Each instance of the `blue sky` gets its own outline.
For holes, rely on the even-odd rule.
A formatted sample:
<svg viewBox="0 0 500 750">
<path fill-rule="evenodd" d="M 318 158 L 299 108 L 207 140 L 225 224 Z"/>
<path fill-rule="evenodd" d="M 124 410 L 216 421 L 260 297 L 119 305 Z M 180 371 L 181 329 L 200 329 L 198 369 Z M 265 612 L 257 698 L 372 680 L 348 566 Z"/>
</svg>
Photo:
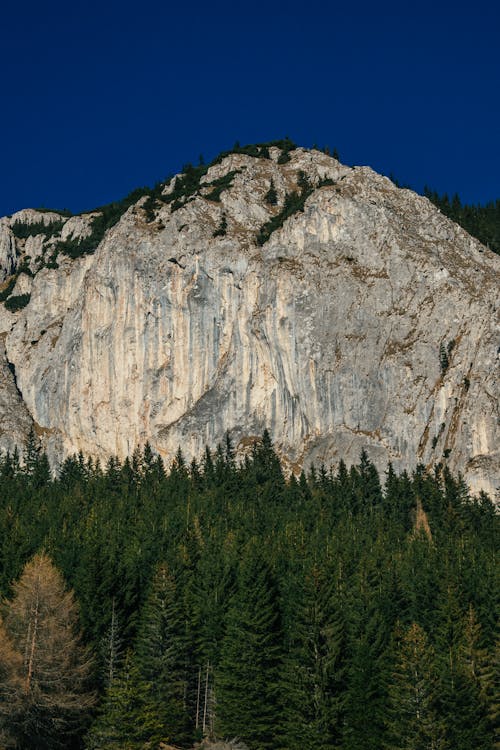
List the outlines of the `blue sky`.
<svg viewBox="0 0 500 750">
<path fill-rule="evenodd" d="M 153 183 L 203 154 L 207 161 L 237 141 L 249 143 L 289 136 L 300 145 L 336 146 L 344 163 L 369 165 L 421 191 L 425 183 L 439 191 L 458 192 L 466 201 L 483 202 L 500 197 L 500 65 L 499 61 L 500 15 L 498 3 L 478 1 L 467 7 L 446 2 L 392 3 L 261 2 L 238 4 L 226 2 L 122 2 L 54 3 L 9 4 L 3 9 L 0 47 L 1 145 L 0 216 L 30 205 L 83 210 L 121 197 L 135 187 Z"/>
</svg>

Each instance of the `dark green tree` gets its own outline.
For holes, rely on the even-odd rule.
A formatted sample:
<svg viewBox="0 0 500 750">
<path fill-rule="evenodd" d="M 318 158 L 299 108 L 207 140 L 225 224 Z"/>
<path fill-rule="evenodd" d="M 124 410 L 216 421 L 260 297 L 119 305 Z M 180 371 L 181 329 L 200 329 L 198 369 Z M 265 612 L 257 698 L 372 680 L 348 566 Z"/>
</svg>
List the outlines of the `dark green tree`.
<svg viewBox="0 0 500 750">
<path fill-rule="evenodd" d="M 480 679 L 479 666 L 480 661 L 478 644 L 479 634 L 473 613 L 463 613 L 460 604 L 460 596 L 454 585 L 448 585 L 441 595 L 439 611 L 440 619 L 437 632 L 437 640 L 439 651 L 437 659 L 440 681 L 439 709 L 445 725 L 447 744 L 455 750 L 466 750 L 471 747 L 481 750 L 492 750 L 492 734 L 487 715 L 487 709 Z"/>
<path fill-rule="evenodd" d="M 107 690 L 101 710 L 86 739 L 86 750 L 140 750 L 151 747 L 157 747 L 160 742 L 168 739 L 163 733 L 163 727 L 158 712 L 158 707 L 153 695 L 153 685 L 142 678 L 139 670 L 134 661 L 133 654 L 129 652 L 126 656 L 121 671 Z"/>
<path fill-rule="evenodd" d="M 414 622 L 409 628 L 401 632 L 400 627 L 395 635 L 395 656 L 388 687 L 388 697 L 387 736 L 384 746 L 389 750 L 440 750 L 447 747 L 444 738 L 444 727 L 437 710 L 437 702 L 439 694 L 434 652 L 428 641 L 425 631 Z"/>
<path fill-rule="evenodd" d="M 273 206 L 277 205 L 278 199 L 277 193 L 274 184 L 273 180 L 271 179 L 270 187 L 268 191 L 265 196 L 265 200 L 269 205 Z"/>
<path fill-rule="evenodd" d="M 299 583 L 292 599 L 293 612 L 284 663 L 282 687 L 283 715 L 283 745 L 290 750 L 300 750 L 305 747 L 315 750 L 321 750 L 326 747 L 337 747 L 341 746 L 346 693 L 346 666 L 347 648 L 344 615 L 341 609 L 340 600 L 333 595 L 333 580 L 327 573 L 314 566 L 311 572 Z"/>
<path fill-rule="evenodd" d="M 269 567 L 258 550 L 257 542 L 252 542 L 244 551 L 239 568 L 236 589 L 228 609 L 226 631 L 221 648 L 220 662 L 215 674 L 215 690 L 217 706 L 216 729 L 218 736 L 238 737 L 258 750 L 275 747 L 278 732 L 277 719 L 281 711 L 280 678 L 282 659 L 282 637 L 275 582 Z"/>
<path fill-rule="evenodd" d="M 189 738 L 191 721 L 188 710 L 189 654 L 185 621 L 186 617 L 174 578 L 165 564 L 160 564 L 155 573 L 149 594 L 144 605 L 138 629 L 137 651 L 137 662 L 141 677 L 144 681 L 151 684 L 151 697 L 156 703 L 158 719 L 161 723 L 164 735 L 172 742 L 182 742 Z"/>
</svg>

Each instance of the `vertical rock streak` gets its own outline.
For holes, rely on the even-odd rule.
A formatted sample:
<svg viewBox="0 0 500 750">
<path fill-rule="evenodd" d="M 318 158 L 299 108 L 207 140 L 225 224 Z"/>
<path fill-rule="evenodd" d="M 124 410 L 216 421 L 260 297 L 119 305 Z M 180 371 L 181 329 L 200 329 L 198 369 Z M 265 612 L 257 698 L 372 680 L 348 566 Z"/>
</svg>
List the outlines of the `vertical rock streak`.
<svg viewBox="0 0 500 750">
<path fill-rule="evenodd" d="M 233 155 L 210 169 L 205 180 L 215 180 L 236 167 L 240 170 L 218 204 L 199 195 L 173 213 L 168 205 L 157 206 L 157 221 L 147 223 L 140 205 L 131 208 L 104 238 L 96 253 L 73 261 L 59 257 L 59 268 L 42 268 L 29 283 L 30 303 L 15 315 L 0 309 L 0 323 L 9 362 L 14 363 L 24 406 L 40 429 L 52 458 L 80 450 L 103 457 L 116 453 L 122 457 L 148 439 L 163 456 L 171 458 L 180 444 L 187 455 L 200 455 L 206 443 L 213 446 L 229 428 L 236 440 L 270 429 L 282 455 L 294 468 L 310 462 L 356 461 L 363 446 L 381 469 L 389 459 L 399 469 L 442 460 L 464 472 L 473 489 L 494 490 L 499 481 L 497 349 L 498 316 L 496 305 L 499 260 L 422 198 L 365 168 L 347 168 L 325 155 L 297 149 L 288 163 Z M 281 199 L 296 186 L 300 169 L 314 182 L 328 176 L 335 184 L 315 190 L 301 211 L 291 216 L 261 248 L 254 242 L 258 230 L 280 207 L 272 208 L 264 200 L 272 178 Z M 9 447 L 26 432 L 27 417 L 12 423 L 14 398 L 7 370 L 0 379 L 0 410 L 10 414 L 9 436 L 0 435 L 0 446 Z M 0 260 L 5 274 L 12 270 L 12 242 L 8 220 L 0 220 Z M 213 237 L 223 214 L 228 222 L 226 235 Z M 449 347 L 447 371 L 440 366 L 440 350 Z"/>
</svg>

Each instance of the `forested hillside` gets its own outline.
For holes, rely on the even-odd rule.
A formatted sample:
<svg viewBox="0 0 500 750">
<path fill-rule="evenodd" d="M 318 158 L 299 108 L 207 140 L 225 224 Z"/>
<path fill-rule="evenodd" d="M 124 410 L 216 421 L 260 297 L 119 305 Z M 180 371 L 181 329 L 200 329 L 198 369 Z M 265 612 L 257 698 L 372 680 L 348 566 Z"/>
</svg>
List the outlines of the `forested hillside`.
<svg viewBox="0 0 500 750">
<path fill-rule="evenodd" d="M 498 717 L 498 694 L 495 689 L 498 518 L 488 496 L 471 499 L 463 482 L 441 466 L 430 474 L 419 466 L 412 475 L 395 475 L 390 466 L 381 478 L 364 452 L 358 465 L 348 470 L 342 462 L 336 472 L 318 468 L 299 478 L 285 477 L 267 432 L 241 465 L 235 461 L 230 441 L 187 467 L 180 451 L 169 472 L 147 446 L 122 463 L 111 459 L 104 468 L 80 455 L 65 461 L 56 480 L 51 477 L 46 456 L 38 451 L 32 435 L 22 467 L 16 454 L 0 461 L 0 591 L 3 597 L 0 631 L 0 747 L 49 750 L 59 747 L 94 750 L 157 748 L 162 741 L 188 748 L 203 736 L 238 737 L 252 750 L 400 750 L 407 749 L 494 750 L 493 728 Z"/>
</svg>

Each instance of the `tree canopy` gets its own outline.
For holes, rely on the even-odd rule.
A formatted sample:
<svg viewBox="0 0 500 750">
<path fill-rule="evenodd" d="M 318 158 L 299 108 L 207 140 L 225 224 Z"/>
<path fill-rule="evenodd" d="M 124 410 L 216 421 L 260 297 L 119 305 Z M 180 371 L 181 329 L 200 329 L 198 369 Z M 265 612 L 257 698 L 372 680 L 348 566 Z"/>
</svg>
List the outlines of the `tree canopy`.
<svg viewBox="0 0 500 750">
<path fill-rule="evenodd" d="M 7 748 L 158 748 L 161 742 L 188 748 L 201 737 L 240 738 L 251 750 L 265 748 L 359 750 L 425 749 L 493 750 L 498 711 L 496 683 L 498 591 L 497 578 L 498 518 L 493 503 L 484 493 L 472 498 L 463 482 L 442 466 L 428 473 L 422 466 L 398 476 L 390 466 L 381 477 L 365 451 L 356 466 L 312 467 L 298 477 L 285 475 L 267 431 L 238 462 L 231 440 L 187 466 L 180 448 L 168 469 L 147 444 L 123 462 L 113 457 L 104 465 L 80 455 L 67 458 L 54 478 L 47 469 L 46 457 L 31 439 L 22 462 L 17 454 L 0 457 L 0 592 L 3 598 L 0 632 L 0 743 Z"/>
</svg>

